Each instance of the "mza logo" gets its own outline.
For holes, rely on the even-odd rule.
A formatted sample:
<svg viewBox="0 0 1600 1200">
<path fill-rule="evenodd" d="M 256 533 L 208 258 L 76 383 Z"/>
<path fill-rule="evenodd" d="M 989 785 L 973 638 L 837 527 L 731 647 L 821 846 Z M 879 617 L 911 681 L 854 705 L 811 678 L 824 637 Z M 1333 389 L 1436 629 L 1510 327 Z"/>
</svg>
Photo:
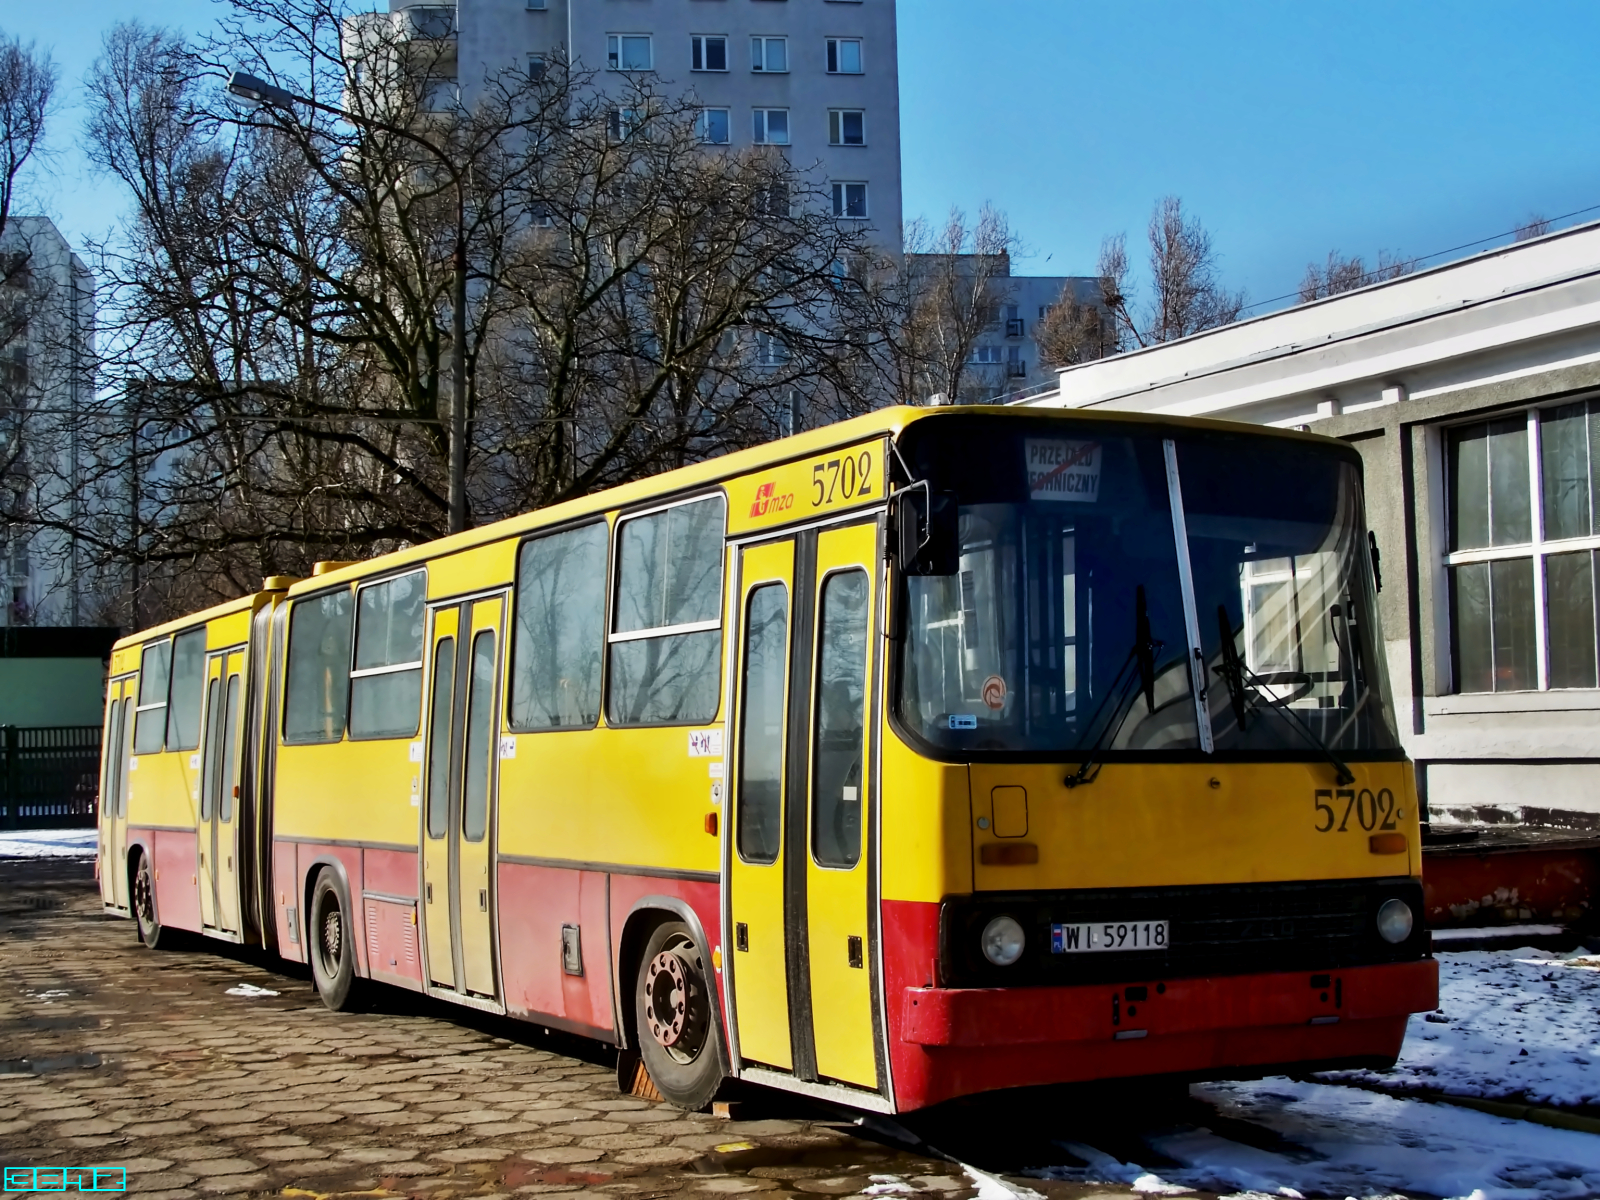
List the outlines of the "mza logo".
<svg viewBox="0 0 1600 1200">
<path fill-rule="evenodd" d="M 775 482 L 767 482 L 759 485 L 756 492 L 754 501 L 751 506 L 750 517 L 756 519 L 783 512 L 792 507 L 794 500 L 793 492 L 775 496 Z"/>
</svg>

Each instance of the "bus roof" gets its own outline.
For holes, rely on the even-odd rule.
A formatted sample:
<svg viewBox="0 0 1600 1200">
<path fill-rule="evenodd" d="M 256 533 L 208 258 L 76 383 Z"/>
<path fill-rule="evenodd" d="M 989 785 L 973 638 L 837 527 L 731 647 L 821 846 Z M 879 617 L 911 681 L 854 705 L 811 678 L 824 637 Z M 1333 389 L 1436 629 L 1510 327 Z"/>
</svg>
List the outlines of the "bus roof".
<svg viewBox="0 0 1600 1200">
<path fill-rule="evenodd" d="M 114 643 L 113 651 L 140 644 L 173 633 L 196 627 L 218 618 L 254 609 L 258 598 L 264 593 L 257 592 L 224 602 L 199 612 L 184 615 L 156 626 L 140 630 L 120 638 Z"/>
</svg>

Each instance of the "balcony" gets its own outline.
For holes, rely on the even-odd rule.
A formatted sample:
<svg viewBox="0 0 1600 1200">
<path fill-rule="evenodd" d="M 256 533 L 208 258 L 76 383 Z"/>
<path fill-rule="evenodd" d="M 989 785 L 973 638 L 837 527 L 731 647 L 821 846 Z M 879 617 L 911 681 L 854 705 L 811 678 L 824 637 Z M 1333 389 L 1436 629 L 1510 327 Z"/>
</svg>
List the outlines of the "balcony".
<svg viewBox="0 0 1600 1200">
<path fill-rule="evenodd" d="M 1024 336 L 1024 332 L 1025 324 L 1023 319 L 1019 318 L 1013 318 L 1005 320 L 1006 329 L 1005 336 L 1009 338 L 1020 338 Z"/>
<path fill-rule="evenodd" d="M 395 10 L 391 15 L 396 32 L 403 40 L 438 42 L 455 39 L 457 35 L 457 11 L 455 5 L 418 4 Z"/>
<path fill-rule="evenodd" d="M 1007 376 L 1010 378 L 1026 378 L 1027 372 L 1026 363 L 1020 360 L 1010 360 L 1007 364 Z"/>
</svg>

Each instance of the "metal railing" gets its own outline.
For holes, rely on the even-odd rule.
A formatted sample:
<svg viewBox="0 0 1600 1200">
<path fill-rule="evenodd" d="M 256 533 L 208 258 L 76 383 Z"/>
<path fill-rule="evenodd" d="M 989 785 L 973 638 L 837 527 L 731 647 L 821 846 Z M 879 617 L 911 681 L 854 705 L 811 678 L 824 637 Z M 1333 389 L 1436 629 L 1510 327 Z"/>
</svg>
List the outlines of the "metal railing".
<svg viewBox="0 0 1600 1200">
<path fill-rule="evenodd" d="M 1011 318 L 1006 320 L 1006 336 L 1010 338 L 1019 338 L 1024 336 L 1024 320 L 1019 318 Z"/>
<path fill-rule="evenodd" d="M 100 726 L 27 727 L 0 725 L 0 829 L 91 827 L 96 824 L 101 741 Z"/>
</svg>

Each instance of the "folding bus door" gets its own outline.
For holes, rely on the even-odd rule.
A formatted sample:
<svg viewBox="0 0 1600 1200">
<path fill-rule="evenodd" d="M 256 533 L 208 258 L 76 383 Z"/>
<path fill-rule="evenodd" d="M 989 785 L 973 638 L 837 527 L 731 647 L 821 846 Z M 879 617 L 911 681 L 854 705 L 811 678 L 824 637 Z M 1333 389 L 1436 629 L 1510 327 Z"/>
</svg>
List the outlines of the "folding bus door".
<svg viewBox="0 0 1600 1200">
<path fill-rule="evenodd" d="M 212 845 L 215 864 L 217 928 L 234 936 L 241 933 L 238 815 L 239 811 L 242 706 L 244 701 L 242 689 L 245 654 L 241 649 L 228 653 L 222 684 L 220 745 L 216 758 L 217 799 L 212 826 Z"/>
<path fill-rule="evenodd" d="M 433 617 L 433 669 L 427 737 L 427 798 L 424 821 L 423 883 L 430 982 L 476 998 L 494 1000 L 498 994 L 494 949 L 493 841 L 499 740 L 499 667 L 505 596 L 498 595 L 435 610 Z"/>
<path fill-rule="evenodd" d="M 125 866 L 127 822 L 128 740 L 131 736 L 136 678 L 110 681 L 103 745 L 99 819 L 100 825 L 99 850 L 100 880 L 103 903 L 120 909 L 129 907 L 128 882 Z"/>
<path fill-rule="evenodd" d="M 729 904 L 733 926 L 732 987 L 740 1058 L 753 1065 L 777 1068 L 801 1079 L 834 1081 L 875 1090 L 880 1087 L 873 1010 L 874 925 L 870 908 L 871 717 L 875 689 L 877 522 L 859 522 L 741 548 L 730 818 Z"/>
<path fill-rule="evenodd" d="M 211 654 L 206 660 L 201 748 L 198 758 L 200 777 L 200 803 L 197 825 L 198 884 L 202 929 L 217 929 L 217 875 L 216 818 L 218 810 L 219 774 L 218 769 L 224 738 L 223 718 L 225 653 Z"/>
</svg>

